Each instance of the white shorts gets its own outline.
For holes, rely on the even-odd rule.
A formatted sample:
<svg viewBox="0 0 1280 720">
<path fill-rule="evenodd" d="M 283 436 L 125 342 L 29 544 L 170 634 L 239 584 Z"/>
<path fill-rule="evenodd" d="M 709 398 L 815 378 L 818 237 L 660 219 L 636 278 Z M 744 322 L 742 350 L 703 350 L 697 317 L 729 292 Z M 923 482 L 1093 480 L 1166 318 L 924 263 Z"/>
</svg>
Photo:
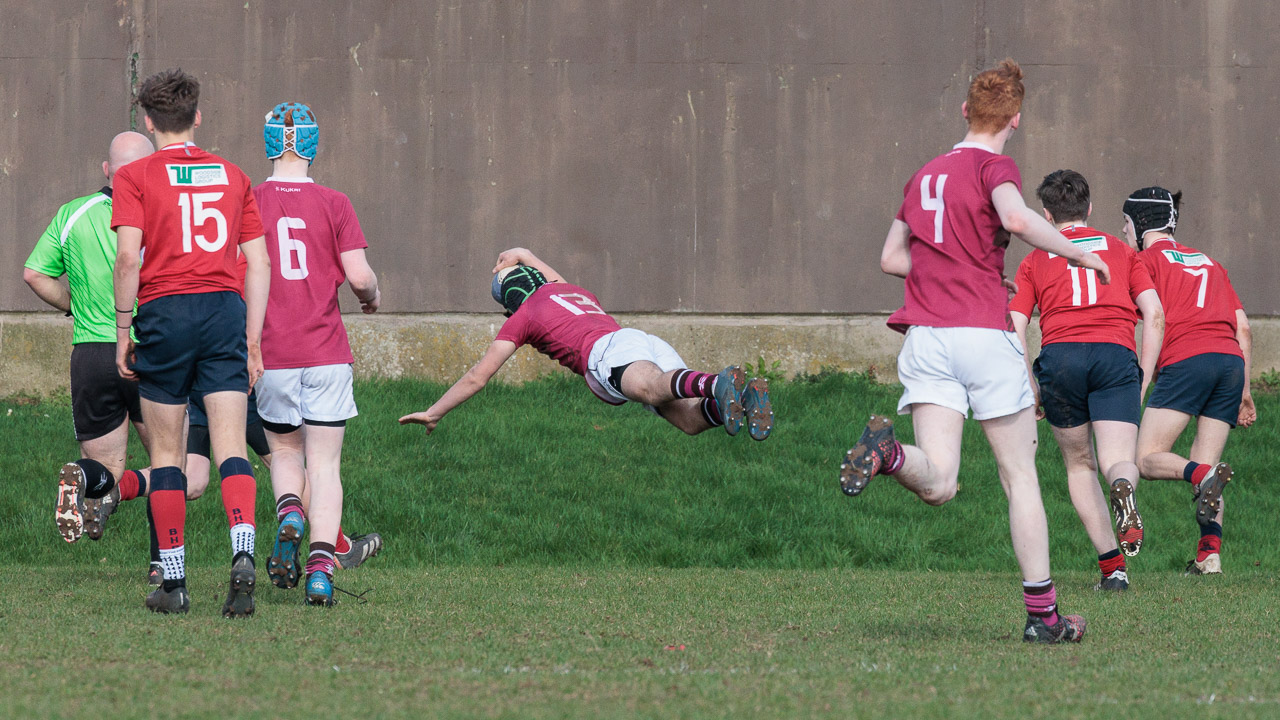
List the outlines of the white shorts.
<svg viewBox="0 0 1280 720">
<path fill-rule="evenodd" d="M 898 407 L 899 414 L 907 414 L 914 403 L 933 404 L 952 409 L 966 416 L 972 407 L 974 419 L 983 420 L 1007 416 L 1033 406 L 1034 401 L 1023 351 L 1015 333 L 987 328 L 942 328 L 914 326 L 909 329 L 898 359 L 898 374 L 905 390 Z"/>
<path fill-rule="evenodd" d="M 664 373 L 687 367 L 677 352 L 662 339 L 633 328 L 625 328 L 601 337 L 595 342 L 589 355 L 585 379 L 594 394 L 602 400 L 613 405 L 621 405 L 629 399 L 610 383 L 610 376 L 614 369 L 639 361 L 646 361 L 656 364 Z"/>
<path fill-rule="evenodd" d="M 344 421 L 357 415 L 352 386 L 353 373 L 351 364 L 336 364 L 294 369 L 267 369 L 256 385 L 259 415 L 267 422 L 301 427 L 305 420 L 328 422 Z"/>
</svg>

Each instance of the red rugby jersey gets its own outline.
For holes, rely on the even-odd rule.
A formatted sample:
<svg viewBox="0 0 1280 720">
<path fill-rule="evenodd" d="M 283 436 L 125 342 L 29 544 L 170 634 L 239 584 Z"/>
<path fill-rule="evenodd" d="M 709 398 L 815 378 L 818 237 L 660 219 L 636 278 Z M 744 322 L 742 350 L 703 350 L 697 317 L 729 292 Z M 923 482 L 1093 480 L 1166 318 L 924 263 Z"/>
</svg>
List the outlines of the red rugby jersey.
<svg viewBox="0 0 1280 720">
<path fill-rule="evenodd" d="M 1152 242 L 1138 255 L 1149 270 L 1164 307 L 1165 319 L 1165 336 L 1158 364 L 1161 368 L 1199 354 L 1222 353 L 1244 357 L 1236 337 L 1237 323 L 1236 311 L 1243 308 L 1229 278 L 1226 268 L 1206 255 L 1168 238 Z"/>
<path fill-rule="evenodd" d="M 1018 292 L 1010 303 L 1010 309 L 1030 317 L 1034 307 L 1039 306 L 1042 345 L 1060 342 L 1102 342 L 1119 344 L 1135 351 L 1136 299 L 1139 294 L 1155 287 L 1146 265 L 1139 260 L 1135 251 L 1118 238 L 1086 226 L 1075 226 L 1062 231 L 1067 238 L 1084 250 L 1098 254 L 1111 270 L 1111 283 L 1105 285 L 1097 281 L 1096 270 L 1072 267 L 1061 257 L 1037 248 L 1020 263 L 1016 278 Z"/>
<path fill-rule="evenodd" d="M 263 229 L 248 177 L 234 164 L 188 143 L 171 145 L 121 168 L 114 178 L 112 230 L 125 225 L 142 229 L 142 265 L 140 271 L 138 298 L 140 304 L 162 296 L 231 290 L 243 295 L 243 281 L 236 268 L 238 245 L 263 235 Z"/>
<path fill-rule="evenodd" d="M 503 325 L 495 339 L 512 341 L 518 347 L 527 343 L 580 375 L 585 375 L 589 356 L 593 345 L 602 336 L 621 329 L 617 322 L 602 309 L 596 296 L 583 288 L 567 283 L 547 283 L 535 291 Z"/>
<path fill-rule="evenodd" d="M 272 278 L 262 338 L 262 356 L 267 369 L 297 368 L 353 362 L 348 337 L 340 315 L 338 292 L 346 278 L 340 255 L 345 251 L 367 248 L 367 243 L 351 203 L 344 193 L 313 183 L 310 178 L 272 178 L 253 189 L 266 229 L 266 244 L 272 267 Z"/>
<path fill-rule="evenodd" d="M 960 143 L 948 152 L 930 161 L 914 175 L 904 188 L 904 200 L 896 217 L 910 227 L 909 247 L 912 265 L 905 282 L 904 305 L 889 318 L 888 326 L 902 333 L 914 325 L 941 327 L 973 327 L 1009 330 L 1008 295 L 1001 282 L 1007 243 L 997 245 L 996 235 L 1002 224 L 990 196 L 994 189 L 1007 181 L 1021 189 L 1020 172 L 1012 159 L 975 143 Z"/>
</svg>

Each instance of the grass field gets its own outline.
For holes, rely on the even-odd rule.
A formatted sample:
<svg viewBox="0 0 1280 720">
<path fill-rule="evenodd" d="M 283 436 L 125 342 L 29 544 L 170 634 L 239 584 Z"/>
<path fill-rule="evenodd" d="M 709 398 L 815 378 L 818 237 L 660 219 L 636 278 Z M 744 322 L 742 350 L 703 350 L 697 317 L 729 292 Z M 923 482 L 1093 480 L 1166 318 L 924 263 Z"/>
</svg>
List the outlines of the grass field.
<svg viewBox="0 0 1280 720">
<path fill-rule="evenodd" d="M 217 489 L 189 506 L 188 547 L 193 610 L 186 618 L 153 617 L 143 609 L 146 526 L 141 504 L 123 506 L 102 542 L 62 543 L 52 523 L 53 479 L 60 464 L 76 456 L 67 398 L 0 401 L 1 541 L 11 552 L 0 599 L 1 714 L 36 717 L 169 715 L 175 717 L 318 713 L 346 717 L 901 717 L 1280 716 L 1280 657 L 1274 631 L 1279 601 L 1272 523 L 1280 504 L 1267 487 L 1280 401 L 1260 395 L 1258 426 L 1233 433 L 1226 457 L 1238 471 L 1228 495 L 1223 578 L 1183 578 L 1197 535 L 1186 484 L 1142 484 L 1139 489 L 1148 542 L 1130 568 L 1134 589 L 1121 597 L 1094 594 L 1095 558 L 1067 497 L 1061 461 L 1045 427 L 1039 461 L 1052 535 L 1054 568 L 1063 608 L 1089 617 L 1089 636 L 1080 647 L 1024 647 L 1017 572 L 1009 545 L 1005 503 L 978 426 L 968 428 L 960 494 L 949 506 L 932 509 L 881 477 L 859 499 L 844 499 L 834 478 L 838 462 L 867 413 L 892 411 L 898 391 L 846 374 L 774 385 L 777 431 L 766 444 L 712 433 L 689 439 L 637 407 L 605 407 L 575 380 L 556 378 L 519 387 L 493 387 L 447 418 L 430 438 L 394 422 L 401 413 L 425 407 L 443 388 L 411 381 L 365 382 L 356 388 L 363 415 L 350 425 L 344 471 L 348 530 L 382 532 L 388 548 L 365 569 L 338 574 L 338 585 L 370 594 L 323 611 L 301 606 L 300 595 L 261 585 L 258 617 L 239 623 L 218 617 L 230 551 Z M 262 472 L 259 499 L 259 557 L 270 551 L 269 484 Z"/>
</svg>

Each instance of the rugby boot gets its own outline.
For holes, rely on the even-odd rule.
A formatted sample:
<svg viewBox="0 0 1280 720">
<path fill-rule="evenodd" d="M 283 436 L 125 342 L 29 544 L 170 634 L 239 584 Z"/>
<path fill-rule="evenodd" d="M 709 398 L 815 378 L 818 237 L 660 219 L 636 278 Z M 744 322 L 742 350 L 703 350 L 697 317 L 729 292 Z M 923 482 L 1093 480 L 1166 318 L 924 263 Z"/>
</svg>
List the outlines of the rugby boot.
<svg viewBox="0 0 1280 720">
<path fill-rule="evenodd" d="M 335 553 L 335 561 L 338 568 L 345 569 L 354 569 L 373 557 L 382 549 L 383 541 L 380 535 L 376 533 L 363 534 L 350 538 L 350 550 L 345 553 Z"/>
<path fill-rule="evenodd" d="M 1143 525 L 1134 500 L 1134 491 L 1131 481 L 1118 477 L 1111 486 L 1110 495 L 1110 502 L 1114 514 L 1116 531 L 1120 548 L 1126 556 L 1136 556 L 1140 550 L 1143 538 Z"/>
<path fill-rule="evenodd" d="M 189 593 L 184 584 L 167 591 L 162 587 L 158 587 L 149 594 L 146 599 L 146 607 L 153 612 L 164 614 L 186 614 L 189 610 L 190 604 Z"/>
<path fill-rule="evenodd" d="M 55 510 L 56 524 L 59 532 L 64 540 L 69 543 L 77 542 L 84 530 L 84 506 L 86 481 L 83 469 L 76 463 L 67 463 L 60 469 Z"/>
<path fill-rule="evenodd" d="M 229 592 L 222 611 L 223 617 L 238 618 L 251 616 L 255 610 L 254 594 L 256 579 L 256 572 L 252 556 L 248 553 L 243 551 L 236 554 L 232 564 Z"/>
<path fill-rule="evenodd" d="M 1093 588 L 1098 591 L 1106 591 L 1121 592 L 1127 590 L 1129 586 L 1126 570 L 1116 570 L 1110 574 L 1103 576 L 1101 581 Z"/>
<path fill-rule="evenodd" d="M 763 378 L 753 378 L 746 385 L 741 400 L 745 417 L 748 427 L 749 435 L 753 440 L 762 441 L 768 438 L 773 426 L 773 412 L 768 387 L 768 381 Z"/>
<path fill-rule="evenodd" d="M 323 571 L 315 571 L 310 574 L 307 581 L 305 601 L 307 605 L 330 607 L 336 604 L 333 595 L 332 578 Z"/>
<path fill-rule="evenodd" d="M 1053 625 L 1048 625 L 1043 618 L 1029 615 L 1024 630 L 1023 638 L 1025 642 L 1049 644 L 1055 644 L 1067 642 L 1080 642 L 1085 634 L 1086 624 L 1084 617 L 1076 615 L 1066 615 L 1059 613 L 1059 621 Z"/>
<path fill-rule="evenodd" d="M 295 511 L 289 513 L 281 520 L 277 536 L 268 564 L 268 573 L 273 584 L 282 589 L 288 589 L 296 587 L 301 570 L 299 566 L 298 553 L 305 523 L 301 514 Z"/>
<path fill-rule="evenodd" d="M 892 420 L 886 416 L 872 415 L 867 423 L 857 444 L 847 452 L 840 469 L 840 482 L 842 490 L 846 495 L 855 496 L 863 491 L 873 476 L 879 472 L 885 461 L 886 455 L 893 451 L 896 443 L 893 432 Z"/>
<path fill-rule="evenodd" d="M 737 366 L 728 366 L 717 375 L 714 388 L 714 394 L 718 409 L 724 424 L 725 431 L 732 436 L 736 435 L 741 429 L 744 421 L 744 409 L 742 403 L 742 397 L 746 384 L 746 378 L 742 369 Z"/>
<path fill-rule="evenodd" d="M 1221 506 L 1222 491 L 1233 476 L 1233 471 L 1227 463 L 1218 463 L 1193 490 L 1196 500 L 1196 521 L 1203 526 L 1213 522 Z"/>
<path fill-rule="evenodd" d="M 120 493 L 117 487 L 113 487 L 103 498 L 85 498 L 83 502 L 84 511 L 83 516 L 83 525 L 84 533 L 92 540 L 96 541 L 101 539 L 105 531 L 105 525 L 108 518 L 118 506 L 120 501 Z"/>
<path fill-rule="evenodd" d="M 163 568 L 162 564 L 157 562 L 152 562 L 149 566 L 147 577 L 147 585 L 158 587 L 162 585 L 164 577 Z"/>
</svg>

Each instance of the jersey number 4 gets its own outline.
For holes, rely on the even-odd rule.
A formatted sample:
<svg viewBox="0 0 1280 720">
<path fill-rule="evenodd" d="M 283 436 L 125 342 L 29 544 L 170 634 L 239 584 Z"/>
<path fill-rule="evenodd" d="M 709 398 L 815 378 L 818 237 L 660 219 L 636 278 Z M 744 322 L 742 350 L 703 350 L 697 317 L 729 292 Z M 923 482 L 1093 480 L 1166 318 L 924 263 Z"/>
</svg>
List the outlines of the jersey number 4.
<svg viewBox="0 0 1280 720">
<path fill-rule="evenodd" d="M 215 207 L 206 207 L 206 203 L 215 203 L 223 197 L 222 191 L 209 193 L 180 193 L 178 198 L 181 214 L 184 253 L 193 252 L 193 242 L 207 252 L 217 252 L 225 246 L 228 238 L 228 227 L 226 217 Z M 211 219 L 216 225 L 216 236 L 211 240 L 202 233 L 195 233 L 194 228 L 203 228 Z"/>
<path fill-rule="evenodd" d="M 943 243 L 943 218 L 945 209 L 943 195 L 945 183 L 948 176 L 944 174 L 939 174 L 936 181 L 936 191 L 931 193 L 930 182 L 934 176 L 926 175 L 922 178 L 920 186 L 920 202 L 922 210 L 934 212 L 934 243 Z"/>
</svg>

